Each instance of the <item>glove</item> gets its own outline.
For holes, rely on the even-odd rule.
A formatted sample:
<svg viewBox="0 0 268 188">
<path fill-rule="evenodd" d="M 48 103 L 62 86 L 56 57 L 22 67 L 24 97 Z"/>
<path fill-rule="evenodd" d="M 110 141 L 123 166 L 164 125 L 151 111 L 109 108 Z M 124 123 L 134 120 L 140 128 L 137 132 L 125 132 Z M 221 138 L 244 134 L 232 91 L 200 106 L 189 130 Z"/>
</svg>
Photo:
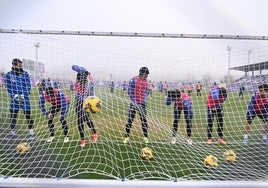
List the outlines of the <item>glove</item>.
<svg viewBox="0 0 268 188">
<path fill-rule="evenodd" d="M 15 94 L 14 97 L 14 99 L 16 103 L 21 105 L 24 104 L 24 96 L 22 93 L 21 95 Z"/>
<path fill-rule="evenodd" d="M 65 116 L 60 116 L 60 119 L 59 119 L 61 123 L 65 118 Z"/>
<path fill-rule="evenodd" d="M 208 111 L 209 114 L 215 113 L 216 112 L 216 108 L 209 108 Z"/>
<path fill-rule="evenodd" d="M 222 105 L 221 104 L 217 104 L 216 107 L 216 109 L 222 109 Z"/>
</svg>

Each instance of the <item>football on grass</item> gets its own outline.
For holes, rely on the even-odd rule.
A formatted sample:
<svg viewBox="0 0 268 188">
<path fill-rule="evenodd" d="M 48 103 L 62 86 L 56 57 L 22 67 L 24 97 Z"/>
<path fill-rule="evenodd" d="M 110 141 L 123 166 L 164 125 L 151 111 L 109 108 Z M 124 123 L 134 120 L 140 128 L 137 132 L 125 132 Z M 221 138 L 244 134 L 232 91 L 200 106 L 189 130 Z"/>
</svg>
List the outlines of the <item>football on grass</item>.
<svg viewBox="0 0 268 188">
<path fill-rule="evenodd" d="M 226 150 L 223 154 L 224 159 L 225 161 L 234 163 L 236 160 L 236 158 L 237 154 L 232 150 Z"/>
<path fill-rule="evenodd" d="M 30 145 L 28 143 L 24 142 L 23 143 L 19 143 L 16 148 L 17 153 L 23 155 L 28 152 L 30 151 Z"/>
<path fill-rule="evenodd" d="M 148 147 L 144 147 L 141 151 L 140 155 L 142 159 L 147 160 L 149 160 L 153 158 L 153 150 L 152 149 Z"/>
<path fill-rule="evenodd" d="M 218 161 L 217 157 L 216 157 L 212 155 L 207 155 L 209 156 L 206 156 L 204 160 L 204 164 L 206 167 L 213 168 L 217 168 L 218 166 Z"/>
</svg>

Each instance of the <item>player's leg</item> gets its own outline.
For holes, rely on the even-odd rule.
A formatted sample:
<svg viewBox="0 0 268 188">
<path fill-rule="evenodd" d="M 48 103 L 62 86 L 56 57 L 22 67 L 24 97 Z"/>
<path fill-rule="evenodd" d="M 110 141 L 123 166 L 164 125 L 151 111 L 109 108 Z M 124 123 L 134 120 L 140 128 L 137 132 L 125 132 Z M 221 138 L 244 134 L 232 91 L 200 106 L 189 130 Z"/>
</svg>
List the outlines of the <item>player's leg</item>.
<svg viewBox="0 0 268 188">
<path fill-rule="evenodd" d="M 81 147 L 85 147 L 84 129 L 84 125 L 83 122 L 84 124 L 83 115 L 83 101 L 81 99 L 77 98 L 75 100 L 75 111 L 77 115 L 77 119 L 78 129 L 80 136 L 81 141 L 80 145 Z"/>
<path fill-rule="evenodd" d="M 201 96 L 201 92 L 200 89 L 197 89 L 197 96 Z"/>
<path fill-rule="evenodd" d="M 131 131 L 132 123 L 135 117 L 136 113 L 136 107 L 131 103 L 130 103 L 128 111 L 128 117 L 125 129 L 126 133 L 125 138 L 123 142 L 126 143 L 128 143 L 129 139 L 130 131 Z"/>
<path fill-rule="evenodd" d="M 267 140 L 268 132 L 268 120 L 265 120 L 264 123 L 263 140 L 262 138 L 263 143 L 268 144 L 268 138 Z"/>
<path fill-rule="evenodd" d="M 64 143 L 65 143 L 69 142 L 68 127 L 67 122 L 65 118 L 66 117 L 60 117 L 60 122 L 61 122 L 64 135 Z"/>
<path fill-rule="evenodd" d="M 56 106 L 54 105 L 53 104 L 49 110 L 47 118 L 48 116 L 48 126 L 50 135 L 47 139 L 47 140 L 45 141 L 49 143 L 53 141 L 55 137 L 54 126 L 54 122 L 53 122 L 55 114 L 56 114 Z"/>
<path fill-rule="evenodd" d="M 148 127 L 147 116 L 146 118 L 147 114 L 146 105 L 144 104 L 139 104 L 139 113 L 142 126 L 142 129 L 144 137 L 144 141 L 145 143 L 149 143 L 148 134 Z"/>
<path fill-rule="evenodd" d="M 264 115 L 258 115 L 258 116 L 262 121 L 264 123 L 263 132 L 263 136 L 262 141 L 264 144 L 268 144 L 268 141 L 267 137 L 268 133 L 268 122 L 267 118 L 264 117 Z"/>
<path fill-rule="evenodd" d="M 176 144 L 176 139 L 177 141 L 176 135 L 177 137 L 177 132 L 179 124 L 180 117 L 181 113 L 181 109 L 180 111 L 177 107 L 174 106 L 173 117 L 174 115 L 173 120 L 172 134 L 172 138 L 171 142 L 172 144 Z"/>
<path fill-rule="evenodd" d="M 64 139 L 64 143 L 65 143 L 69 142 L 68 129 L 68 123 L 67 125 L 66 117 L 68 113 L 70 104 L 68 103 L 65 109 L 62 109 L 60 119 L 60 121 L 62 125 L 63 132 L 65 136 Z M 62 106 L 58 106 L 57 111 L 57 112 L 60 111 L 61 107 Z"/>
<path fill-rule="evenodd" d="M 192 130 L 192 119 L 189 111 L 184 111 L 184 115 L 186 123 L 186 127 L 187 139 L 188 144 L 192 144 L 192 138 L 191 140 Z"/>
<path fill-rule="evenodd" d="M 208 139 L 207 144 L 212 144 L 212 137 L 213 125 L 213 121 L 215 113 L 216 112 L 211 109 L 212 108 L 207 108 L 207 137 Z"/>
<path fill-rule="evenodd" d="M 252 122 L 255 117 L 255 113 L 252 117 L 249 112 L 247 112 L 246 117 L 246 124 L 244 128 L 245 133 L 244 134 L 243 142 L 244 144 L 248 144 L 249 136 L 250 126 Z"/>
<path fill-rule="evenodd" d="M 30 140 L 34 139 L 34 133 L 33 129 L 34 121 L 31 114 L 31 110 L 25 110 L 24 113 L 28 123 L 29 135 L 29 139 L 32 139 Z"/>
<path fill-rule="evenodd" d="M 217 109 L 216 112 L 216 116 L 218 128 L 217 127 L 218 137 L 218 142 L 221 144 L 226 145 L 226 141 L 224 141 L 223 136 L 223 113 L 222 109 Z"/>
<path fill-rule="evenodd" d="M 88 114 L 84 112 L 83 113 L 83 118 L 85 123 L 86 121 L 86 123 L 91 130 L 92 132 L 91 138 L 93 143 L 96 143 L 98 138 L 98 133 L 95 128 L 93 121 L 90 119 L 89 114 Z"/>
<path fill-rule="evenodd" d="M 60 121 L 62 125 L 62 127 L 65 137 L 68 137 L 68 127 L 67 122 L 65 118 L 66 117 L 62 117 L 61 116 Z"/>
<path fill-rule="evenodd" d="M 20 110 L 14 109 L 10 109 L 10 127 L 11 131 L 10 135 L 7 136 L 8 139 L 12 139 L 16 137 L 16 130 L 15 130 L 17 122 L 17 118 L 18 112 Z"/>
</svg>

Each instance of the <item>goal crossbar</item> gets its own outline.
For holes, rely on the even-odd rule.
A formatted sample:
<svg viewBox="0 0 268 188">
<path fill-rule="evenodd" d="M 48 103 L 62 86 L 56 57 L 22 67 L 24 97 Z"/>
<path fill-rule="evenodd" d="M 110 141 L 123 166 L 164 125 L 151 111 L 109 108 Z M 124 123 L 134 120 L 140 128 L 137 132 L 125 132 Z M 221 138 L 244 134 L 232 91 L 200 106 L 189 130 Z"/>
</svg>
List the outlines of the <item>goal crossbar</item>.
<svg viewBox="0 0 268 188">
<path fill-rule="evenodd" d="M 114 32 L 104 32 L 84 31 L 63 31 L 43 30 L 32 30 L 12 29 L 4 29 L 0 28 L 0 33 L 20 34 L 42 34 L 63 35 L 71 35 L 92 36 L 106 36 L 127 37 L 150 37 L 171 38 L 182 38 L 203 39 L 217 39 L 248 40 L 268 40 L 268 36 L 260 36 L 240 35 L 221 35 L 201 34 L 179 34 L 159 33 L 142 33 Z"/>
</svg>

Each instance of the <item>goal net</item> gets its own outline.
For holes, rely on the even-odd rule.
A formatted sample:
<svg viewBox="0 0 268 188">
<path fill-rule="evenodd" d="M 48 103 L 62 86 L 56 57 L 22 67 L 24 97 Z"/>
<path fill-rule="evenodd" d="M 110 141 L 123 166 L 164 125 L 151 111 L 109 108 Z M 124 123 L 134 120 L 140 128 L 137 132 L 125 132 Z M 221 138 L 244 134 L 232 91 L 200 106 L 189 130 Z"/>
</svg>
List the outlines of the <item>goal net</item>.
<svg viewBox="0 0 268 188">
<path fill-rule="evenodd" d="M 44 31 L 0 30 L 0 37 L 1 76 L 0 105 L 0 177 L 27 178 L 94 179 L 139 180 L 169 180 L 173 181 L 202 180 L 245 181 L 268 181 L 267 171 L 268 167 L 267 155 L 268 151 L 268 145 L 262 143 L 264 124 L 257 116 L 250 125 L 249 140 L 248 144 L 243 144 L 244 130 L 246 123 L 246 110 L 251 97 L 257 90 L 259 85 L 267 82 L 268 77 L 266 72 L 268 55 L 268 48 L 267 37 L 200 35 L 151 34 L 127 33 L 111 33 Z M 30 75 L 32 88 L 30 94 L 31 110 L 34 122 L 35 140 L 28 140 L 28 123 L 22 111 L 18 113 L 16 129 L 17 136 L 11 140 L 6 137 L 10 134 L 10 114 L 9 110 L 10 98 L 5 85 L 5 75 L 11 70 L 13 58 L 20 58 L 23 62 L 23 67 Z M 92 142 L 92 131 L 85 123 L 85 147 L 80 146 L 81 142 L 77 122 L 77 115 L 75 111 L 75 92 L 72 85 L 76 79 L 77 73 L 71 69 L 74 64 L 85 68 L 91 73 L 89 82 L 94 84 L 94 93 L 101 101 L 102 111 L 89 115 L 99 135 L 96 143 Z M 123 143 L 125 136 L 126 125 L 130 100 L 126 89 L 131 78 L 139 74 L 139 69 L 144 66 L 148 67 L 149 71 L 148 81 L 153 83 L 152 93 L 147 99 L 147 107 L 148 133 L 149 143 L 145 143 L 139 114 L 137 113 L 133 122 L 128 143 Z M 42 113 L 39 107 L 39 89 L 36 84 L 49 77 L 53 86 L 58 86 L 70 99 L 70 106 L 66 119 L 69 130 L 69 142 L 64 144 L 64 134 L 60 120 L 60 112 L 54 117 L 55 133 L 54 140 L 48 143 L 47 139 L 50 135 L 47 118 Z M 181 89 L 181 85 L 185 84 L 185 93 L 189 92 L 187 87 L 192 83 L 193 89 L 191 93 L 193 114 L 192 125 L 192 145 L 187 142 L 186 120 L 182 111 L 178 126 L 175 144 L 171 143 L 173 137 L 172 132 L 174 116 L 174 102 L 167 107 L 166 102 L 168 93 L 164 88 L 165 82 L 169 83 L 167 90 Z M 224 114 L 223 119 L 223 139 L 227 142 L 226 146 L 218 143 L 218 132 L 217 119 L 213 120 L 212 144 L 207 144 L 207 112 L 206 101 L 214 82 L 220 87 L 225 86 L 228 96 L 223 105 Z M 147 146 L 153 150 L 153 159 L 145 160 L 140 157 L 141 149 Z M 20 142 L 27 142 L 30 146 L 30 150 L 23 155 L 18 154 L 15 149 Z M 209 167 L 204 164 L 204 160 L 208 155 L 212 155 L 218 159 L 218 167 Z M 227 162 L 222 154 L 227 150 L 233 150 L 237 155 L 235 162 Z M 201 95 L 197 95 L 196 85 L 199 81 L 202 85 Z M 243 86 L 243 97 L 239 95 L 239 86 Z M 47 101 L 44 108 L 49 109 L 50 105 Z M 110 89 L 113 81 L 115 90 Z"/>
</svg>

